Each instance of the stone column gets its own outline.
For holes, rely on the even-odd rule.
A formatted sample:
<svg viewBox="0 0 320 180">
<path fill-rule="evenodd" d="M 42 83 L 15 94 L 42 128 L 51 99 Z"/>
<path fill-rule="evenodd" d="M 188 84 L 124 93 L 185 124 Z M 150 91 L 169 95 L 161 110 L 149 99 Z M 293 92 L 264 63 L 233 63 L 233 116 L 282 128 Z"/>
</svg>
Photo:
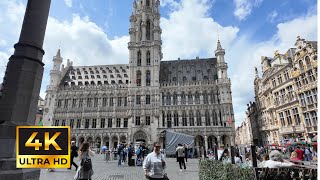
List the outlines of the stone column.
<svg viewBox="0 0 320 180">
<path fill-rule="evenodd" d="M 217 144 L 218 148 L 220 148 L 221 142 L 221 136 L 219 134 L 217 137 Z"/>
<path fill-rule="evenodd" d="M 208 138 L 205 134 L 204 138 L 205 142 L 205 150 L 204 152 L 205 154 L 208 149 Z"/>
<path fill-rule="evenodd" d="M 34 125 L 37 108 L 37 104 L 42 80 L 44 63 L 42 61 L 44 50 L 42 49 L 51 0 L 29 0 L 27 6 L 23 23 L 18 44 L 14 45 L 15 50 L 13 55 L 9 59 L 9 60 L 4 78 L 0 103 L 0 144 L 6 144 L 0 147 L 0 164 L 3 164 L 0 168 L 0 179 L 39 179 L 40 171 L 32 169 L 16 169 L 15 148 L 15 134 L 17 125 Z"/>
</svg>

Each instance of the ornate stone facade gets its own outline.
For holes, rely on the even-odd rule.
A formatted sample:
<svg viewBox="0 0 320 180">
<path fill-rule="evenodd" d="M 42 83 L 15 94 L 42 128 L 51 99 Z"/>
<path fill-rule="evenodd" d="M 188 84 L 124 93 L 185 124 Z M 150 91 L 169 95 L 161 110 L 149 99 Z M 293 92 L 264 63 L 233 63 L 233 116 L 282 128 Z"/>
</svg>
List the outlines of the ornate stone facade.
<svg viewBox="0 0 320 180">
<path fill-rule="evenodd" d="M 273 58 L 265 57 L 261 57 L 262 72 L 262 76 L 260 79 L 256 69 L 256 77 L 254 82 L 255 88 L 256 100 L 259 112 L 258 122 L 263 141 L 259 143 L 263 145 L 274 143 L 279 144 L 283 144 L 290 140 L 294 140 L 298 141 L 309 140 L 317 133 L 317 70 L 317 55 L 316 42 L 306 41 L 303 39 L 298 38 L 296 44 L 297 48 L 291 48 L 284 54 L 280 54 L 277 50 Z"/>
<path fill-rule="evenodd" d="M 221 145 L 229 146 L 234 144 L 234 117 L 231 93 L 231 83 L 227 73 L 227 64 L 224 60 L 225 52 L 219 41 L 215 53 L 216 58 L 184 60 L 162 61 L 160 17 L 159 10 L 159 0 L 140 0 L 133 3 L 133 12 L 130 18 L 130 40 L 128 44 L 129 54 L 129 64 L 94 66 L 73 66 L 69 60 L 67 66 L 60 68 L 62 60 L 60 49 L 53 59 L 54 67 L 51 73 L 50 84 L 47 88 L 45 115 L 44 120 L 50 125 L 70 125 L 72 129 L 72 139 L 80 143 L 84 140 L 91 140 L 93 146 L 107 145 L 109 147 L 114 147 L 121 142 L 127 142 L 145 141 L 148 145 L 155 141 L 164 142 L 161 132 L 165 130 L 170 130 L 195 136 L 196 145 L 200 147 L 211 148 L 214 143 Z"/>
</svg>

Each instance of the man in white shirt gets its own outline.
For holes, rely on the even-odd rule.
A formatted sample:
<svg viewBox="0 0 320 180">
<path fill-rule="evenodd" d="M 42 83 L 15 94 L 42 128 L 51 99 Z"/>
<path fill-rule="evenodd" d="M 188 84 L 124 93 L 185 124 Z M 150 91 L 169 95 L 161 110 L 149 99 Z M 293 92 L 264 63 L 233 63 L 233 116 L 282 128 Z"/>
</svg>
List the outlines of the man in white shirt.
<svg viewBox="0 0 320 180">
<path fill-rule="evenodd" d="M 270 160 L 264 161 L 259 164 L 259 168 L 260 167 L 266 168 L 264 167 L 273 168 L 290 167 L 294 166 L 294 164 L 290 162 L 284 162 L 284 161 L 281 156 L 281 154 L 278 150 L 274 150 L 270 152 L 269 156 Z"/>
<path fill-rule="evenodd" d="M 183 148 L 182 144 L 178 144 L 178 148 L 177 146 L 176 150 L 178 158 L 179 165 L 180 167 L 180 171 L 182 171 L 182 164 L 184 167 L 184 171 L 186 168 L 186 166 L 184 160 L 185 154 L 184 150 L 185 152 L 184 146 Z"/>
</svg>

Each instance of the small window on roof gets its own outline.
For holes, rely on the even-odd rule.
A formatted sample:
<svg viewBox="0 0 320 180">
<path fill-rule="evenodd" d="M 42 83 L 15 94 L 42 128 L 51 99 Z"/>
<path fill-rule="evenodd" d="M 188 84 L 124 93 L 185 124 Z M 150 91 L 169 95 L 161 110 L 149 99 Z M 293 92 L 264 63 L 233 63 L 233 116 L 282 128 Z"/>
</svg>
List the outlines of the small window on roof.
<svg viewBox="0 0 320 180">
<path fill-rule="evenodd" d="M 103 75 L 103 78 L 107 78 L 107 75 Z"/>
<path fill-rule="evenodd" d="M 114 76 L 112 75 L 110 75 L 110 78 L 114 78 Z"/>
<path fill-rule="evenodd" d="M 113 81 L 112 79 L 111 84 L 116 84 L 114 80 Z"/>
</svg>

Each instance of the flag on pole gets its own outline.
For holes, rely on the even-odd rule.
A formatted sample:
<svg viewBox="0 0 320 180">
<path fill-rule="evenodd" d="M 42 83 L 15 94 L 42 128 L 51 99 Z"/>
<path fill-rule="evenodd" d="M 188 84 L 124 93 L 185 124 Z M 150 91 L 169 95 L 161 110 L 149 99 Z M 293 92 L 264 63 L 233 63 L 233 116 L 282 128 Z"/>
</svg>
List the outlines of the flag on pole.
<svg viewBox="0 0 320 180">
<path fill-rule="evenodd" d="M 233 123 L 232 119 L 229 117 L 229 119 L 227 121 L 229 125 L 232 125 Z"/>
</svg>

